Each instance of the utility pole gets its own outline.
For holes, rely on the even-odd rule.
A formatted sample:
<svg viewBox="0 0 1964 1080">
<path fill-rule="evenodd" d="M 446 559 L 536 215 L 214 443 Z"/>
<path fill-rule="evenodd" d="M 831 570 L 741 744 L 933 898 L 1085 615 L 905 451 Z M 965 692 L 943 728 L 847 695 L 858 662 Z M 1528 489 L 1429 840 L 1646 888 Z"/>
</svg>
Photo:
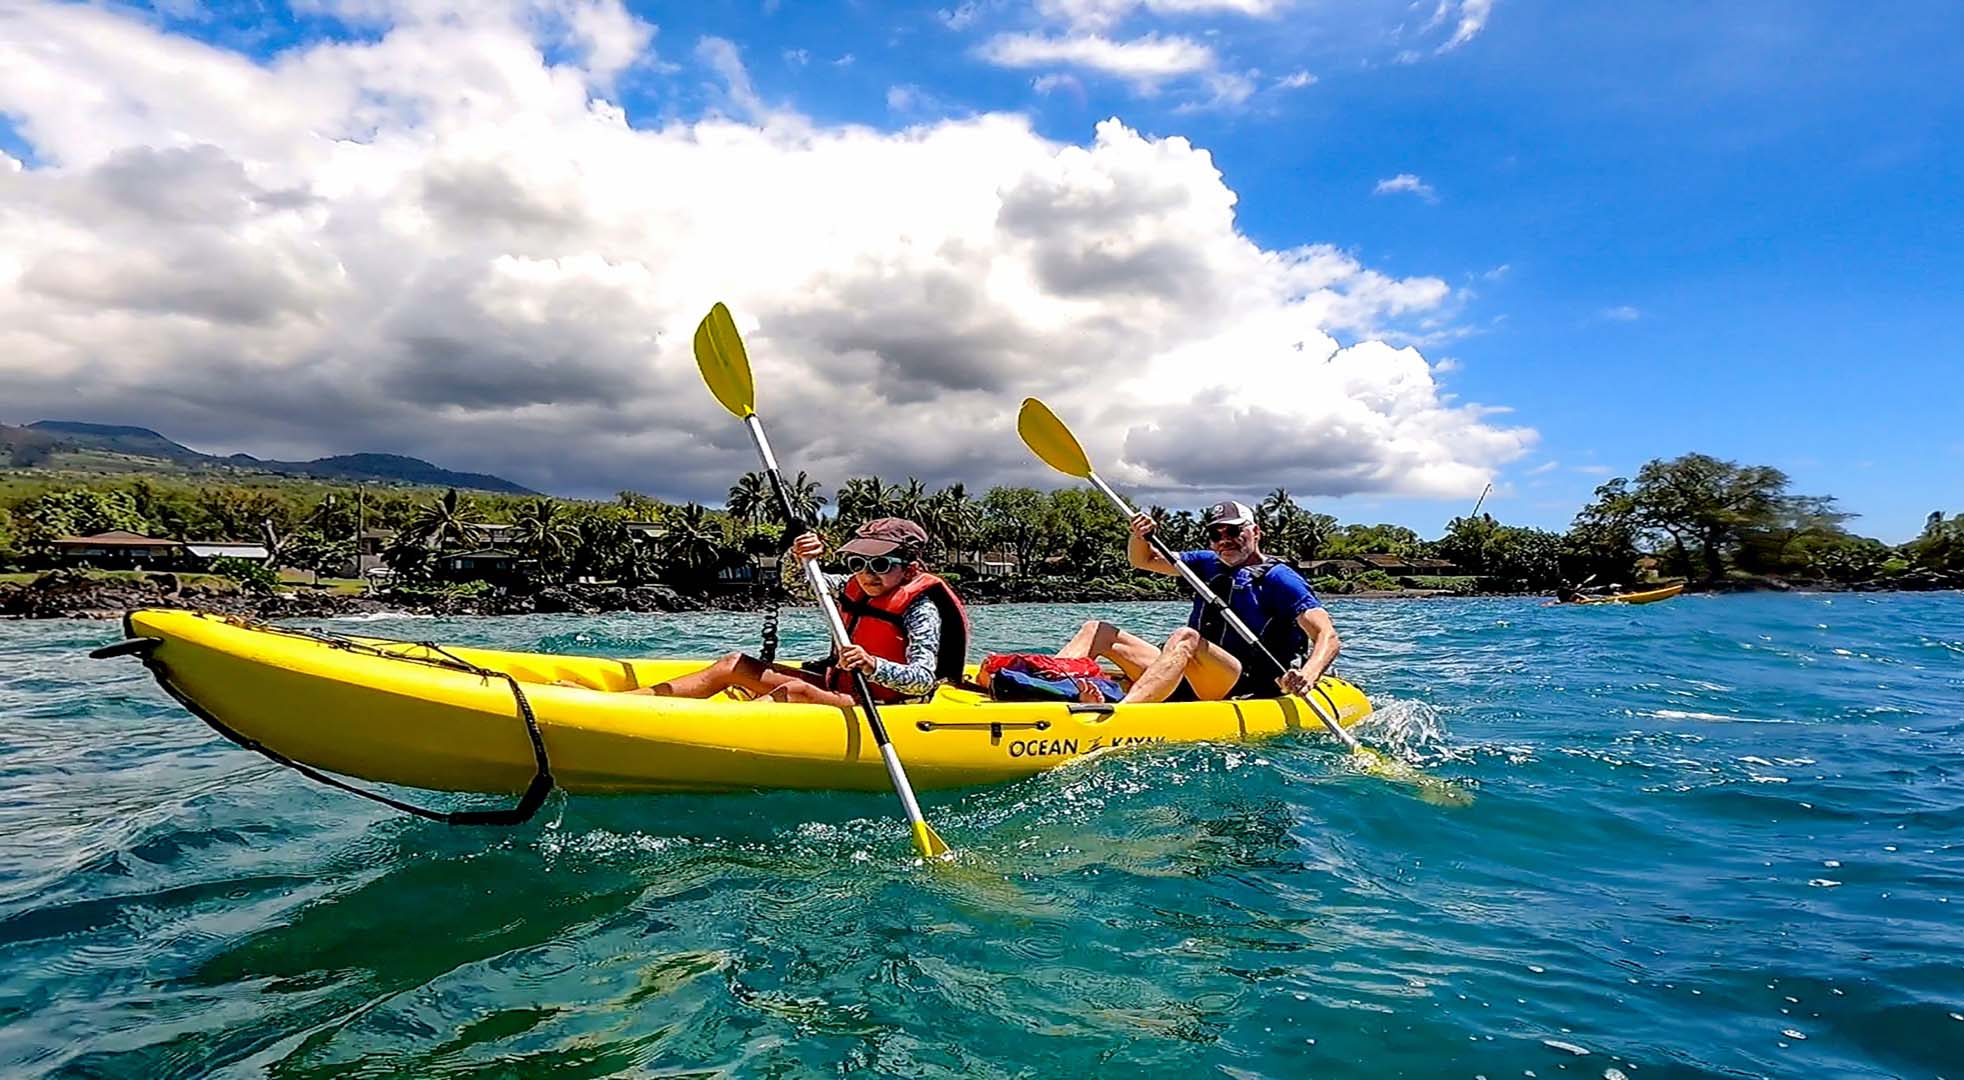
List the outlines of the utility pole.
<svg viewBox="0 0 1964 1080">
<path fill-rule="evenodd" d="M 365 489 L 357 483 L 357 517 L 354 544 L 354 575 L 358 581 L 366 581 L 363 564 L 363 535 L 365 531 Z"/>
</svg>

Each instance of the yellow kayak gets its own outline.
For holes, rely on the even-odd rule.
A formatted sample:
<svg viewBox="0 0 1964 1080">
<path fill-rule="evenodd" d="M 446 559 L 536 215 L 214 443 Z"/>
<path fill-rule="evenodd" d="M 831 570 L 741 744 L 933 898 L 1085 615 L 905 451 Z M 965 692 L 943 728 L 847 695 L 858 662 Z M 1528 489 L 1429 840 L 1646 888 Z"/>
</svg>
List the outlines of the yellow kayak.
<svg viewBox="0 0 1964 1080">
<path fill-rule="evenodd" d="M 887 790 L 890 783 L 870 730 L 856 709 L 719 697 L 695 700 L 622 693 L 702 667 L 707 660 L 597 658 L 509 652 L 344 636 L 183 611 L 139 610 L 124 618 L 129 641 L 102 653 L 137 652 L 168 692 L 227 737 L 282 761 L 372 781 L 435 790 L 515 794 L 545 776 L 530 733 L 535 730 L 553 783 L 573 793 L 606 793 L 799 789 Z M 1117 706 L 1040 702 L 996 702 L 970 690 L 945 686 L 927 703 L 887 706 L 879 711 L 916 788 L 948 788 L 1014 780 L 1096 753 L 1139 744 L 1251 739 L 1324 728 L 1305 701 L 1293 698 Z M 1337 677 L 1319 682 L 1319 703 L 1348 727 L 1371 714 L 1365 694 Z"/>
<path fill-rule="evenodd" d="M 1599 597 L 1582 597 L 1573 602 L 1581 604 L 1644 604 L 1665 600 L 1679 595 L 1685 587 L 1683 583 L 1677 583 L 1649 590 Z"/>
</svg>

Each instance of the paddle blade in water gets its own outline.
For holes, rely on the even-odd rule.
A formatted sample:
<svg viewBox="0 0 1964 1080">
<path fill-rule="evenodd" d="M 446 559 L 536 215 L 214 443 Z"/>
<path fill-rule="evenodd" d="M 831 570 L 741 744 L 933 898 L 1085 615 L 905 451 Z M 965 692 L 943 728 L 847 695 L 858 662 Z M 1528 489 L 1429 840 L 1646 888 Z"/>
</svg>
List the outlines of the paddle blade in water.
<svg viewBox="0 0 1964 1080">
<path fill-rule="evenodd" d="M 1373 749 L 1360 746 L 1351 756 L 1352 763 L 1362 773 L 1383 779 L 1412 785 L 1421 800 L 1434 805 L 1460 807 L 1472 805 L 1474 798 L 1471 793 L 1448 782 L 1426 774 L 1404 761 L 1381 753 Z"/>
<path fill-rule="evenodd" d="M 1022 438 L 1036 456 L 1057 471 L 1079 478 L 1089 478 L 1094 470 L 1075 437 L 1047 406 L 1038 399 L 1028 398 L 1023 403 L 1018 415 L 1018 431 Z"/>
<path fill-rule="evenodd" d="M 747 354 L 729 311 L 723 303 L 717 302 L 699 325 L 694 338 L 694 350 L 700 371 L 711 392 L 728 411 L 741 419 L 754 413 L 754 388 Z"/>
<path fill-rule="evenodd" d="M 950 848 L 924 819 L 913 822 L 913 837 L 916 849 L 925 859 L 938 860 L 945 858 L 950 855 Z"/>
</svg>

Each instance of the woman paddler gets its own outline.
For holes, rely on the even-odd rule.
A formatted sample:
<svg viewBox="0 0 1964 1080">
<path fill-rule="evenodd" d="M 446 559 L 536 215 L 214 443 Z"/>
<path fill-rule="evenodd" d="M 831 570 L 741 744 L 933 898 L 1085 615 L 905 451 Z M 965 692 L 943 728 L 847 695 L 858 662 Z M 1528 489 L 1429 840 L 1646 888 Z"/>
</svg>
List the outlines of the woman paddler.
<svg viewBox="0 0 1964 1080">
<path fill-rule="evenodd" d="M 851 641 L 833 657 L 796 666 L 769 663 L 737 651 L 702 669 L 634 692 L 704 699 L 734 686 L 777 701 L 853 707 L 849 671 L 865 672 L 876 702 L 891 703 L 927 698 L 939 682 L 962 677 L 970 634 L 965 607 L 950 585 L 922 567 L 920 557 L 929 540 L 923 528 L 909 519 L 886 517 L 865 522 L 839 551 L 850 573 L 846 576 L 824 575 L 828 588 L 838 595 L 841 616 Z M 823 540 L 812 532 L 797 537 L 789 552 L 800 560 L 823 556 Z"/>
</svg>

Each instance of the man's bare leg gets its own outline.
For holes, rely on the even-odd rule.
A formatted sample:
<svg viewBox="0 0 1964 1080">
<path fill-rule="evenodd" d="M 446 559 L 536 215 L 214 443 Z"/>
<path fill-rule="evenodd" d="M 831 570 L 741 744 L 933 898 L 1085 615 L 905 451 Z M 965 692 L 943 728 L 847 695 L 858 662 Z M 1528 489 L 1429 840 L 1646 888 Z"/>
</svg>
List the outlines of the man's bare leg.
<svg viewBox="0 0 1964 1080">
<path fill-rule="evenodd" d="M 1239 664 L 1231 654 L 1204 639 L 1192 627 L 1182 627 L 1173 634 L 1157 657 L 1133 682 L 1122 703 L 1160 703 L 1173 693 L 1184 677 L 1193 688 L 1195 695 L 1203 700 L 1218 700 L 1226 696 L 1239 676 Z"/>
<path fill-rule="evenodd" d="M 1091 619 L 1080 630 L 1056 655 L 1067 658 L 1102 657 L 1110 659 L 1131 679 L 1136 679 L 1159 657 L 1160 651 L 1156 646 L 1105 621 Z"/>
</svg>

